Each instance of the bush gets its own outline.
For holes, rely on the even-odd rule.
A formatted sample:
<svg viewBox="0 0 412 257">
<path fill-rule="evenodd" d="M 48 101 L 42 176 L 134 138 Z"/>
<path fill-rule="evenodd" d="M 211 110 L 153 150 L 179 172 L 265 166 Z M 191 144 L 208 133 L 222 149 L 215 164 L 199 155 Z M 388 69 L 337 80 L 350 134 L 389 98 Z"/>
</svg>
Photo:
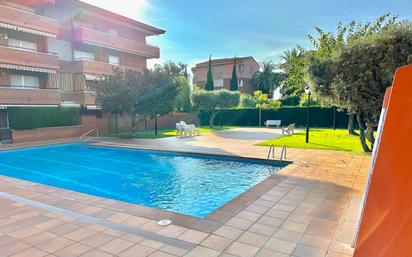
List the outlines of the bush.
<svg viewBox="0 0 412 257">
<path fill-rule="evenodd" d="M 284 106 L 298 106 L 300 102 L 300 97 L 298 96 L 287 96 L 287 97 L 280 99 L 281 105 Z"/>
<path fill-rule="evenodd" d="M 262 124 L 267 120 L 282 120 L 282 126 L 286 126 L 289 124 L 294 123 L 298 126 L 306 126 L 306 117 L 307 107 L 284 107 L 276 109 L 261 109 L 262 119 L 261 118 Z M 223 125 L 236 126 L 259 126 L 259 109 L 255 108 L 250 108 L 248 109 L 225 109 L 220 112 L 215 119 L 217 123 L 221 123 L 223 120 Z M 310 107 L 310 127 L 333 127 L 333 108 Z M 340 112 L 336 111 L 336 126 L 339 128 L 346 128 L 348 123 L 348 115 L 344 112 Z M 200 115 L 201 124 L 207 124 L 207 114 L 202 112 Z"/>
<path fill-rule="evenodd" d="M 80 124 L 79 108 L 63 107 L 9 107 L 8 111 L 10 126 L 12 129 L 19 130 L 25 130 L 38 128 L 51 127 L 74 126 Z"/>
<path fill-rule="evenodd" d="M 248 94 L 242 94 L 240 97 L 240 107 L 243 108 L 252 108 L 256 107 L 257 102 L 255 98 L 254 100 L 254 97 Z"/>
</svg>

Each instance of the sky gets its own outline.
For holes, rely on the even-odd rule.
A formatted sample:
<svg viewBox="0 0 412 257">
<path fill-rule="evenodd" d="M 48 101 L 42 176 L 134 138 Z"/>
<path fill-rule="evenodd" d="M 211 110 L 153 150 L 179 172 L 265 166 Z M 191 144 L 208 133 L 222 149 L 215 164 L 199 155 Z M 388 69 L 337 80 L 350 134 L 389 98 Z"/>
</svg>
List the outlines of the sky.
<svg viewBox="0 0 412 257">
<path fill-rule="evenodd" d="M 282 53 L 298 44 L 306 48 L 311 48 L 307 35 L 314 34 L 314 27 L 317 26 L 327 31 L 334 31 L 339 22 L 347 23 L 353 20 L 363 22 L 373 20 L 387 12 L 397 15 L 402 19 L 412 20 L 412 0 L 291 0 L 287 1 L 273 0 L 130 0 L 83 0 L 83 1 L 126 16 L 165 30 L 166 34 L 147 38 L 148 42 L 159 46 L 161 51 L 161 58 L 149 61 L 149 66 L 167 61 L 184 62 L 191 67 L 199 62 L 207 60 L 210 54 L 215 58 L 239 56 L 253 56 L 258 62 L 269 61 L 279 62 Z"/>
</svg>

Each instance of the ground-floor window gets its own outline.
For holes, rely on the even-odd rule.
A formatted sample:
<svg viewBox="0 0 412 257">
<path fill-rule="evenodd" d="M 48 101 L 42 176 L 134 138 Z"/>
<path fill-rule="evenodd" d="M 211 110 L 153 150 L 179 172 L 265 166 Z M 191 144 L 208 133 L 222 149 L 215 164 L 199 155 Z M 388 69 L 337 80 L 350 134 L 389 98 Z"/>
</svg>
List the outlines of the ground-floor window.
<svg viewBox="0 0 412 257">
<path fill-rule="evenodd" d="M 224 80 L 222 79 L 218 79 L 214 80 L 214 87 L 219 88 L 223 88 L 224 84 Z"/>
<path fill-rule="evenodd" d="M 39 77 L 35 76 L 25 75 L 15 74 L 11 74 L 10 77 L 10 81 L 11 87 L 18 88 L 40 88 L 40 84 Z"/>
<path fill-rule="evenodd" d="M 243 87 L 244 83 L 245 82 L 241 79 L 239 80 L 238 81 L 238 85 L 239 87 Z"/>
</svg>

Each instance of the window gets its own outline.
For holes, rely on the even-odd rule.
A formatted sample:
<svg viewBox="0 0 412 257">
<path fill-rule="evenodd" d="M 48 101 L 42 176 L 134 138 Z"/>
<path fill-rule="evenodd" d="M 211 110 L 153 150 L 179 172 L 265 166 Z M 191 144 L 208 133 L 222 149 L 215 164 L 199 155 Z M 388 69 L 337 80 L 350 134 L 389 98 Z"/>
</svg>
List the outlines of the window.
<svg viewBox="0 0 412 257">
<path fill-rule="evenodd" d="M 113 65 L 120 65 L 120 58 L 119 56 L 109 55 L 109 63 Z"/>
<path fill-rule="evenodd" d="M 214 80 L 214 87 L 219 88 L 223 88 L 224 84 L 224 80 L 222 79 L 218 79 Z"/>
<path fill-rule="evenodd" d="M 240 73 L 244 72 L 244 64 L 239 64 L 238 67 L 238 69 Z"/>
<path fill-rule="evenodd" d="M 238 81 L 238 85 L 239 87 L 243 87 L 244 83 L 245 82 L 241 79 L 239 80 Z"/>
<path fill-rule="evenodd" d="M 9 37 L 8 42 L 9 47 L 21 48 L 29 50 L 37 51 L 37 44 L 34 42 L 20 40 L 18 39 L 10 38 Z"/>
<path fill-rule="evenodd" d="M 74 53 L 74 58 L 77 60 L 93 60 L 94 62 L 95 58 L 95 54 L 94 53 L 86 52 L 78 50 L 75 50 Z"/>
<path fill-rule="evenodd" d="M 34 76 L 24 75 L 11 74 L 10 77 L 10 81 L 11 87 L 18 88 L 36 88 L 38 89 L 40 84 L 39 81 L 39 77 Z"/>
<path fill-rule="evenodd" d="M 114 29 L 110 28 L 108 30 L 108 34 L 115 36 L 118 36 L 118 31 Z"/>
</svg>

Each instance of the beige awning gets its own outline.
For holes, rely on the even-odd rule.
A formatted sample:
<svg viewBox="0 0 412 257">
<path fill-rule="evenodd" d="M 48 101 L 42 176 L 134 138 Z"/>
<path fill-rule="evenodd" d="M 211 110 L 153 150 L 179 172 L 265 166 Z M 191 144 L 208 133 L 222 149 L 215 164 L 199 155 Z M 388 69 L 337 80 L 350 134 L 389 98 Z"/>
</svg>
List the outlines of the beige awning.
<svg viewBox="0 0 412 257">
<path fill-rule="evenodd" d="M 12 64 L 8 64 L 0 63 L 0 68 L 6 69 L 19 70 L 24 71 L 37 72 L 55 74 L 56 72 L 56 70 L 51 69 L 34 67 L 28 66 L 16 65 Z"/>
<path fill-rule="evenodd" d="M 102 76 L 91 74 L 84 74 L 86 82 L 87 81 L 98 81 L 102 80 Z"/>
<path fill-rule="evenodd" d="M 85 106 L 87 110 L 101 110 L 102 109 L 101 106 L 95 105 L 87 105 Z"/>
<path fill-rule="evenodd" d="M 28 33 L 36 35 L 48 37 L 52 38 L 56 38 L 56 36 L 57 35 L 45 32 L 44 32 L 37 30 L 26 28 L 14 25 L 1 22 L 0 23 L 0 28 L 4 28 L 17 31 Z"/>
</svg>

